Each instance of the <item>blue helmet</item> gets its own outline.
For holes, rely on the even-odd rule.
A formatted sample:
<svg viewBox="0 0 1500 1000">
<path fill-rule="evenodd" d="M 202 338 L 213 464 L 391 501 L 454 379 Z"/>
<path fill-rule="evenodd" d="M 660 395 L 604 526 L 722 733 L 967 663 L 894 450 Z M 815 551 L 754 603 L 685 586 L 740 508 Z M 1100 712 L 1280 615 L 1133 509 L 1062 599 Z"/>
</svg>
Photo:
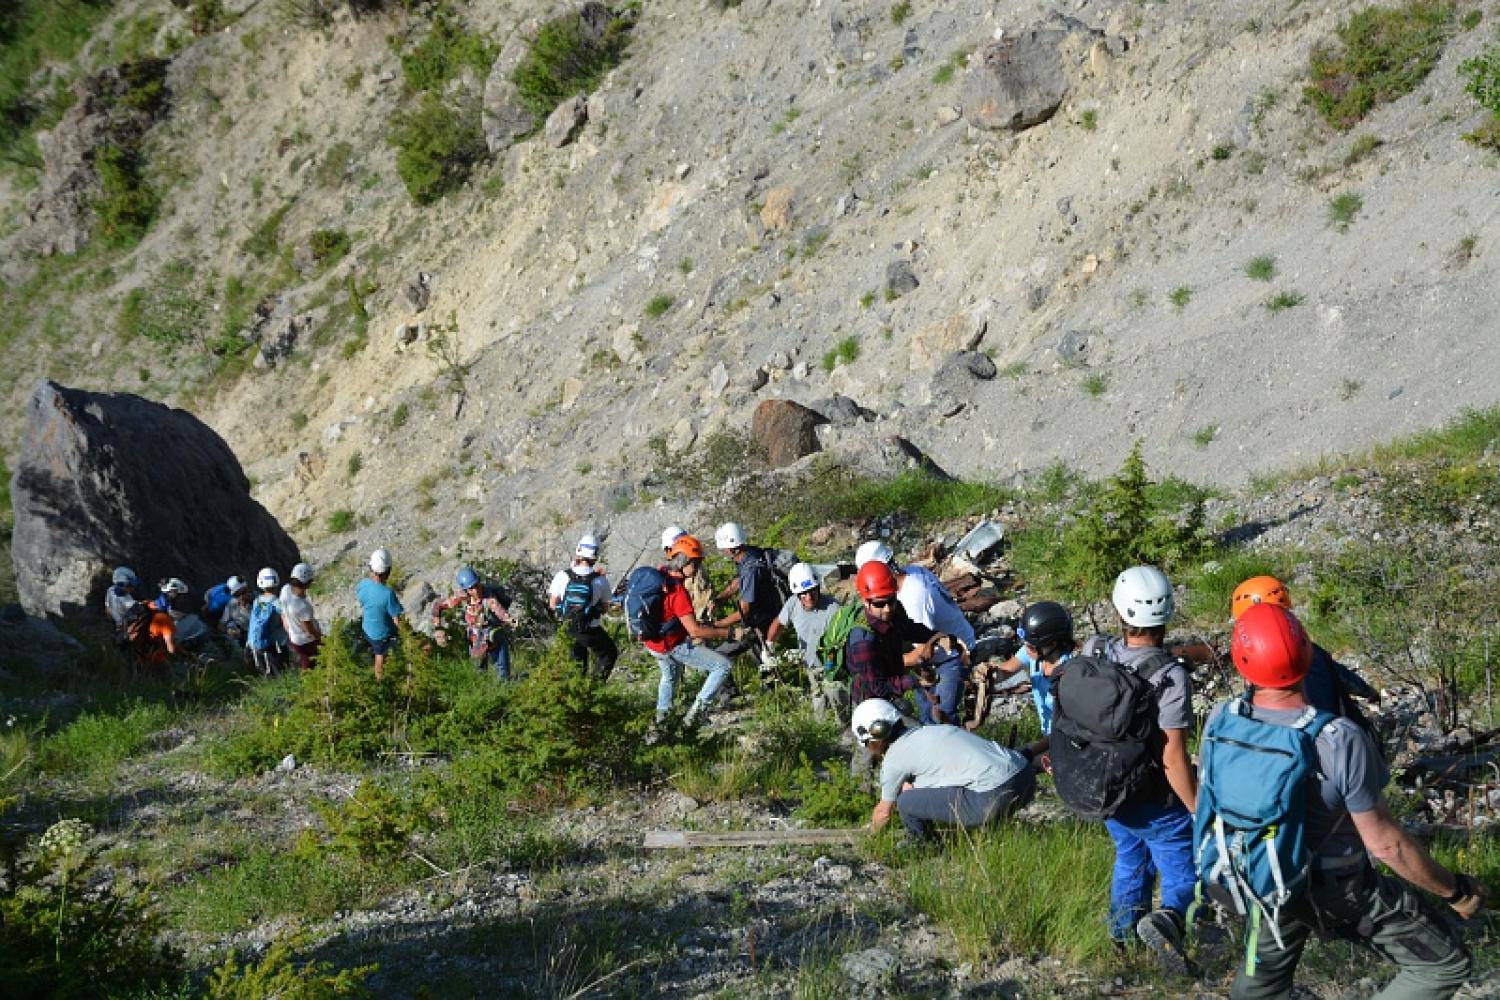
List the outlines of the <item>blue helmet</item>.
<svg viewBox="0 0 1500 1000">
<path fill-rule="evenodd" d="M 457 574 L 455 582 L 458 589 L 463 590 L 467 590 L 477 585 L 479 581 L 477 573 L 470 567 L 467 566 L 460 569 Z"/>
</svg>

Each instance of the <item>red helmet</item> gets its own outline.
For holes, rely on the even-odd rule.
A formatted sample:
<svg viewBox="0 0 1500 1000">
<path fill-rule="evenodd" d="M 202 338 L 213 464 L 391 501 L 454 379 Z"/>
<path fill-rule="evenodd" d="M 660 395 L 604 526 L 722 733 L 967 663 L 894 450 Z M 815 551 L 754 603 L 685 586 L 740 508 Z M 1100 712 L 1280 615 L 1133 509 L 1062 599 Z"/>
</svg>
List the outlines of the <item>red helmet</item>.
<svg viewBox="0 0 1500 1000">
<path fill-rule="evenodd" d="M 1309 671 L 1312 655 L 1312 645 L 1302 625 L 1291 612 L 1276 604 L 1262 603 L 1249 606 L 1236 620 L 1231 640 L 1230 655 L 1236 669 L 1252 685 L 1276 689 L 1295 687 Z"/>
<path fill-rule="evenodd" d="M 862 599 L 892 598 L 897 594 L 898 586 L 894 573 L 887 563 L 872 561 L 860 567 L 856 579 L 856 588 Z"/>
</svg>

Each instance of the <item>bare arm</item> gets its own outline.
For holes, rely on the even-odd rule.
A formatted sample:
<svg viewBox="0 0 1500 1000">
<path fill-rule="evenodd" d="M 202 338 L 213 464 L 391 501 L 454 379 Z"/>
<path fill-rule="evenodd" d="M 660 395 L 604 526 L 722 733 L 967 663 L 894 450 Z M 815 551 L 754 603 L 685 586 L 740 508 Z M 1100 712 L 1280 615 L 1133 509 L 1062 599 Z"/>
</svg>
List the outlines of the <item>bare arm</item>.
<svg viewBox="0 0 1500 1000">
<path fill-rule="evenodd" d="M 1180 729 L 1164 729 L 1166 740 L 1163 755 L 1163 761 L 1168 783 L 1190 813 L 1196 811 L 1197 781 L 1196 772 L 1192 766 L 1187 753 L 1187 731 Z"/>
<path fill-rule="evenodd" d="M 1375 809 L 1350 814 L 1357 832 L 1369 852 L 1385 864 L 1398 876 L 1418 888 L 1442 897 L 1452 895 L 1456 884 L 1453 874 L 1434 860 L 1422 844 L 1414 838 L 1392 816 L 1383 797 Z"/>
<path fill-rule="evenodd" d="M 783 630 L 782 621 L 778 618 L 772 621 L 767 630 L 766 637 L 766 642 L 768 646 L 774 646 Z"/>
<path fill-rule="evenodd" d="M 679 615 L 678 621 L 691 638 L 702 641 L 726 639 L 731 639 L 733 629 L 726 627 L 719 627 L 701 624 L 693 615 Z"/>
<path fill-rule="evenodd" d="M 870 828 L 872 833 L 877 833 L 887 825 L 895 809 L 895 803 L 882 800 L 875 807 L 871 817 Z"/>
</svg>

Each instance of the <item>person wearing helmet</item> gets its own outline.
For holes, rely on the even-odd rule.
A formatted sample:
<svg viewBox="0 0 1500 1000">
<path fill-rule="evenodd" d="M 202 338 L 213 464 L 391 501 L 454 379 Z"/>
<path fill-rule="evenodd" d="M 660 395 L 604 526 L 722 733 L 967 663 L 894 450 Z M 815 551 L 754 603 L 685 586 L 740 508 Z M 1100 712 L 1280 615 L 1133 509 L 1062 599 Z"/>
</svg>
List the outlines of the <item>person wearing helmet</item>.
<svg viewBox="0 0 1500 1000">
<path fill-rule="evenodd" d="M 181 578 L 171 578 L 162 584 L 162 597 L 166 602 L 165 609 L 173 619 L 174 641 L 177 648 L 183 652 L 194 653 L 201 651 L 211 635 L 209 627 L 200 616 L 191 610 L 190 588 Z"/>
<path fill-rule="evenodd" d="M 253 668 L 265 676 L 275 675 L 285 668 L 288 662 L 289 641 L 278 596 L 281 583 L 279 574 L 273 568 L 265 567 L 256 576 L 257 595 L 251 605 L 246 635 L 246 644 Z"/>
<path fill-rule="evenodd" d="M 975 718 L 966 722 L 966 728 L 975 729 L 985 721 L 991 675 L 1009 676 L 1023 670 L 1027 672 L 1034 706 L 1040 723 L 1041 737 L 1022 750 L 1029 757 L 1040 760 L 1044 769 L 1051 768 L 1046 756 L 1055 704 L 1051 678 L 1058 667 L 1072 657 L 1077 647 L 1072 616 L 1062 604 L 1050 601 L 1039 601 L 1024 607 L 1016 633 L 1022 644 L 1017 653 L 1002 663 L 985 663 L 975 668 L 974 677 L 979 689 Z"/>
<path fill-rule="evenodd" d="M 135 591 L 139 581 L 134 571 L 127 566 L 119 566 L 113 572 L 111 585 L 106 592 L 104 601 L 105 611 L 117 631 L 123 624 L 126 612 L 138 601 Z"/>
<path fill-rule="evenodd" d="M 1188 669 L 1164 649 L 1166 626 L 1175 609 L 1172 584 L 1155 566 L 1134 566 L 1118 574 L 1110 599 L 1122 627 L 1123 637 L 1092 636 L 1081 645 L 1079 654 L 1140 672 L 1153 690 L 1156 725 L 1162 735 L 1150 751 L 1169 788 L 1161 790 L 1159 781 L 1148 781 L 1105 822 L 1115 847 L 1109 919 L 1110 934 L 1119 948 L 1138 938 L 1150 946 L 1165 969 L 1179 971 L 1187 966 L 1181 949 L 1187 911 L 1193 900 L 1197 877 L 1192 855 L 1192 812 L 1196 807 L 1196 775 L 1188 756 L 1187 741 L 1195 726 Z M 1152 910 L 1153 888 L 1160 875 L 1161 908 Z M 1053 768 L 1060 766 L 1054 751 Z"/>
<path fill-rule="evenodd" d="M 919 842 L 929 839 L 933 822 L 972 828 L 988 825 L 1009 817 L 1032 800 L 1036 785 L 1035 771 L 1024 754 L 1001 746 L 956 726 L 942 725 L 909 728 L 894 704 L 883 699 L 861 701 L 852 714 L 851 727 L 857 742 L 871 757 L 880 761 L 880 798 L 871 815 L 870 830 L 877 833 L 887 825 L 893 812 L 898 812 L 909 839 Z"/>
<path fill-rule="evenodd" d="M 660 568 L 668 582 L 662 603 L 662 623 L 667 626 L 657 638 L 642 640 L 644 646 L 656 661 L 660 672 L 654 726 L 660 728 L 668 718 L 678 683 L 684 668 L 705 672 L 709 675 L 683 719 L 684 725 L 692 726 L 707 719 L 716 696 L 731 671 L 731 660 L 703 644 L 707 641 L 742 638 L 743 628 L 703 625 L 696 616 L 682 581 L 702 571 L 704 551 L 700 542 L 691 535 L 683 535 L 671 545 L 669 561 Z"/>
<path fill-rule="evenodd" d="M 1376 729 L 1354 701 L 1354 697 L 1379 704 L 1381 694 L 1356 672 L 1338 661 L 1317 643 L 1312 643 L 1313 658 L 1303 685 L 1308 702 L 1316 709 L 1351 719 L 1376 737 Z M 1246 579 L 1234 591 L 1231 601 L 1231 621 L 1236 620 L 1249 608 L 1262 603 L 1270 604 L 1293 610 L 1294 606 L 1288 589 L 1275 577 L 1264 575 Z"/>
<path fill-rule="evenodd" d="M 965 683 L 969 676 L 968 652 L 977 643 L 974 629 L 946 586 L 928 568 L 914 564 L 902 566 L 897 563 L 893 550 L 884 541 L 866 541 L 857 549 L 855 559 L 857 568 L 875 562 L 887 564 L 895 576 L 898 586 L 897 599 L 911 620 L 956 640 L 956 646 L 940 652 L 932 664 L 938 678 L 936 685 L 918 687 L 917 698 L 921 720 L 925 723 L 956 723 L 959 717 Z"/>
<path fill-rule="evenodd" d="M 313 605 L 308 595 L 308 588 L 315 576 L 313 568 L 305 562 L 300 562 L 293 567 L 279 597 L 284 626 L 292 652 L 296 657 L 301 670 L 311 670 L 322 639 L 322 632 L 316 617 Z"/>
<path fill-rule="evenodd" d="M 126 609 L 119 633 L 124 650 L 131 661 L 159 680 L 168 680 L 168 662 L 180 652 L 176 642 L 174 621 L 169 611 L 159 609 L 152 603 L 136 601 Z"/>
<path fill-rule="evenodd" d="M 380 547 L 372 553 L 369 560 L 369 574 L 356 585 L 356 597 L 362 609 L 362 631 L 374 654 L 374 674 L 377 681 L 382 679 L 384 663 L 398 636 L 396 620 L 404 614 L 404 610 L 394 591 L 388 583 L 393 564 L 389 550 Z"/>
<path fill-rule="evenodd" d="M 1296 967 L 1311 933 L 1358 941 L 1398 966 L 1399 973 L 1380 996 L 1447 998 L 1465 983 L 1473 965 L 1460 935 L 1433 903 L 1434 895 L 1463 920 L 1472 920 L 1484 907 L 1489 889 L 1470 875 L 1456 874 L 1434 860 L 1426 848 L 1393 816 L 1382 790 L 1391 777 L 1372 740 L 1362 729 L 1336 717 L 1318 729 L 1312 741 L 1318 763 L 1310 772 L 1303 835 L 1312 859 L 1312 877 L 1305 890 L 1263 921 L 1258 934 L 1246 936 L 1249 951 L 1233 982 L 1232 998 L 1282 997 L 1291 995 Z M 1231 708 L 1264 724 L 1298 727 L 1311 708 L 1302 686 L 1311 658 L 1311 643 L 1296 616 L 1277 603 L 1248 606 L 1236 618 L 1229 652 L 1235 668 L 1250 686 L 1248 696 L 1215 706 L 1205 732 L 1211 736 Z M 1221 772 L 1205 748 L 1205 800 L 1211 800 L 1220 781 L 1255 782 L 1257 774 Z M 1371 865 L 1371 856 L 1389 866 L 1389 875 Z"/>
<path fill-rule="evenodd" d="M 201 608 L 201 613 L 204 620 L 212 625 L 216 632 L 218 623 L 225 608 L 230 602 L 232 595 L 228 581 L 224 581 L 213 586 L 204 592 Z"/>
<path fill-rule="evenodd" d="M 226 582 L 231 598 L 221 614 L 219 621 L 220 632 L 241 654 L 245 665 L 248 669 L 253 666 L 251 654 L 245 641 L 249 626 L 250 613 L 255 595 L 248 582 L 236 576 L 232 576 Z"/>
<path fill-rule="evenodd" d="M 736 578 L 715 597 L 719 600 L 734 596 L 737 609 L 713 622 L 720 629 L 742 624 L 748 630 L 744 642 L 721 648 L 720 652 L 732 656 L 751 648 L 757 652 L 764 650 L 766 633 L 781 611 L 783 601 L 774 570 L 773 554 L 768 550 L 748 544 L 743 527 L 735 522 L 727 522 L 718 528 L 715 535 L 716 547 L 732 559 L 736 568 Z"/>
<path fill-rule="evenodd" d="M 464 565 L 456 574 L 453 593 L 432 605 L 433 636 L 440 646 L 447 643 L 447 631 L 444 627 L 444 618 L 456 612 L 465 634 L 471 661 L 481 669 L 487 664 L 500 681 L 511 680 L 511 662 L 508 630 L 517 624 L 509 612 L 504 593 L 499 588 L 487 585 L 473 568 Z"/>
<path fill-rule="evenodd" d="M 572 563 L 553 577 L 548 589 L 548 605 L 566 625 L 574 661 L 601 683 L 610 676 L 619 654 L 618 646 L 603 625 L 603 616 L 613 599 L 613 590 L 602 567 L 598 565 L 599 545 L 597 538 L 591 534 L 583 537 L 576 546 Z M 681 529 L 669 528 L 668 532 L 676 531 L 673 541 L 682 536 Z M 591 656 L 593 660 L 592 671 L 588 668 Z"/>
<path fill-rule="evenodd" d="M 173 599 L 188 592 L 187 584 L 180 578 L 173 577 L 160 580 L 158 586 L 158 594 L 152 603 L 156 610 L 171 611 Z"/>
<path fill-rule="evenodd" d="M 808 563 L 800 562 L 792 566 L 787 577 L 792 595 L 785 602 L 778 616 L 769 626 L 766 637 L 767 647 L 773 647 L 786 627 L 792 628 L 804 663 L 815 716 L 821 720 L 830 709 L 843 718 L 847 712 L 846 692 L 843 685 L 829 677 L 819 654 L 819 643 L 833 616 L 840 606 L 837 601 L 823 593 L 820 582 Z"/>
</svg>

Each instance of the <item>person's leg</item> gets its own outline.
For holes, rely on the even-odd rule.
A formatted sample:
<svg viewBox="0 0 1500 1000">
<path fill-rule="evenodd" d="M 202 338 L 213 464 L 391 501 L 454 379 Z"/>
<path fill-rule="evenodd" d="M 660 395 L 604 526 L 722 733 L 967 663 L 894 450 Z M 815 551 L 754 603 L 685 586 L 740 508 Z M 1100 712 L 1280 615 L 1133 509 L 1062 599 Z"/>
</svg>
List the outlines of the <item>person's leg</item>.
<svg viewBox="0 0 1500 1000">
<path fill-rule="evenodd" d="M 1449 922 L 1417 889 L 1396 878 L 1377 873 L 1366 916 L 1372 926 L 1368 941 L 1372 949 L 1398 966 L 1398 975 L 1376 996 L 1382 1000 L 1447 1000 L 1466 982 L 1472 969 L 1471 958 L 1462 940 Z"/>
<path fill-rule="evenodd" d="M 965 672 L 961 661 L 956 657 L 938 667 L 939 682 L 932 692 L 946 724 L 955 725 L 959 724 Z"/>
<path fill-rule="evenodd" d="M 1155 868 L 1160 876 L 1161 908 L 1175 913 L 1183 918 L 1193 901 L 1197 882 L 1197 875 L 1193 855 L 1193 817 L 1180 804 L 1168 809 L 1163 809 L 1142 825 L 1141 830 Z"/>
<path fill-rule="evenodd" d="M 935 717 L 931 714 L 936 703 L 926 687 L 917 686 L 914 690 L 918 712 L 918 718 L 923 725 L 931 725 L 935 723 Z"/>
<path fill-rule="evenodd" d="M 1008 819 L 1033 800 L 1036 789 L 1036 771 L 1034 766 L 1028 764 L 1005 784 L 985 794 L 987 798 L 984 813 L 978 821 L 979 826 Z"/>
<path fill-rule="evenodd" d="M 511 678 L 511 660 L 509 642 L 507 637 L 502 636 L 497 638 L 491 649 L 489 659 L 497 679 L 508 682 Z"/>
<path fill-rule="evenodd" d="M 1232 1000 L 1283 1000 L 1291 995 L 1295 971 L 1312 929 L 1299 909 L 1288 909 L 1281 913 L 1276 925 L 1282 939 L 1279 945 L 1270 925 L 1247 923 L 1245 930 L 1245 944 L 1230 994 Z"/>
<path fill-rule="evenodd" d="M 1110 908 L 1108 922 L 1111 936 L 1116 942 L 1133 940 L 1135 933 L 1135 924 L 1148 912 L 1155 869 L 1145 842 L 1136 830 L 1117 816 L 1104 822 L 1114 843 L 1115 855 L 1112 876 Z"/>
<path fill-rule="evenodd" d="M 663 721 L 670 710 L 682 668 L 673 653 L 659 653 L 652 651 L 651 654 L 657 662 L 660 673 L 656 707 L 656 720 Z"/>
<path fill-rule="evenodd" d="M 611 674 L 619 655 L 618 645 L 602 626 L 595 626 L 588 631 L 588 646 L 593 655 L 593 676 L 600 682 L 606 681 Z"/>
<path fill-rule="evenodd" d="M 957 823 L 964 824 L 964 818 L 971 816 L 972 810 L 966 798 L 973 794 L 963 787 L 940 787 L 936 788 L 912 788 L 899 793 L 896 805 L 906 831 L 913 837 L 925 839 L 929 834 L 930 822 Z"/>
<path fill-rule="evenodd" d="M 727 658 L 701 644 L 692 642 L 683 644 L 673 651 L 679 653 L 679 657 L 685 666 L 695 670 L 708 672 L 709 676 L 697 696 L 695 706 L 700 714 L 706 711 L 732 668 L 732 662 Z"/>
</svg>

